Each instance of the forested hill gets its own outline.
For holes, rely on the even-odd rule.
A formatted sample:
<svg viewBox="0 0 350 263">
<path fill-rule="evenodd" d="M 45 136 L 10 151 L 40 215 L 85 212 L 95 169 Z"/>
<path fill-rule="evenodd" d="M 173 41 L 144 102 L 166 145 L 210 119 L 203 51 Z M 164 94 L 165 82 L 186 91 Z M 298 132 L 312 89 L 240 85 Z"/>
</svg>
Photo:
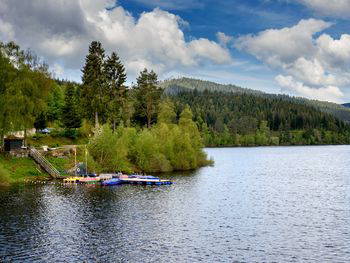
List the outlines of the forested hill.
<svg viewBox="0 0 350 263">
<path fill-rule="evenodd" d="M 166 91 L 175 103 L 178 113 L 182 110 L 185 105 L 190 105 L 195 120 L 200 129 L 207 146 L 222 146 L 241 145 L 245 146 L 262 145 L 276 145 L 280 144 L 284 145 L 315 144 L 346 144 L 350 143 L 350 125 L 331 114 L 321 111 L 317 108 L 317 104 L 311 105 L 312 101 L 295 100 L 286 96 L 281 96 L 256 93 L 252 94 L 243 89 L 233 86 L 229 86 L 232 92 L 222 91 L 224 85 L 215 86 L 216 88 L 210 89 L 210 82 L 202 82 L 208 85 L 206 89 L 205 87 L 192 89 L 179 85 L 166 87 Z M 194 81 L 196 83 L 202 83 L 199 81 Z M 185 82 L 189 83 L 187 78 Z"/>
<path fill-rule="evenodd" d="M 175 79 L 167 80 L 161 83 L 161 86 L 165 89 L 165 93 L 174 95 L 182 91 L 195 90 L 202 91 L 206 90 L 211 91 L 218 91 L 223 92 L 251 94 L 262 97 L 282 100 L 285 101 L 290 101 L 296 103 L 308 105 L 314 107 L 319 110 L 324 112 L 329 113 L 342 120 L 350 123 L 350 108 L 343 105 L 338 104 L 324 101 L 310 100 L 304 98 L 298 97 L 292 97 L 287 95 L 283 95 L 269 94 L 259 91 L 240 87 L 230 84 L 226 85 L 212 82 L 189 78 L 179 78 Z"/>
</svg>

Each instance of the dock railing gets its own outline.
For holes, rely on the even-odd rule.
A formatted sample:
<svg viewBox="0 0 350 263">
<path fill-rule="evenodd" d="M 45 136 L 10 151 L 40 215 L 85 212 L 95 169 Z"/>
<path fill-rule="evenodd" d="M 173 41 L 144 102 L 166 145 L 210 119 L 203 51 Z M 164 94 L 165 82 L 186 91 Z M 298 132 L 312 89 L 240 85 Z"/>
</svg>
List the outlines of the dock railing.
<svg viewBox="0 0 350 263">
<path fill-rule="evenodd" d="M 39 151 L 32 147 L 29 150 L 29 154 L 35 161 L 38 164 L 51 176 L 54 178 L 59 178 L 61 177 L 61 173 L 42 155 Z"/>
</svg>

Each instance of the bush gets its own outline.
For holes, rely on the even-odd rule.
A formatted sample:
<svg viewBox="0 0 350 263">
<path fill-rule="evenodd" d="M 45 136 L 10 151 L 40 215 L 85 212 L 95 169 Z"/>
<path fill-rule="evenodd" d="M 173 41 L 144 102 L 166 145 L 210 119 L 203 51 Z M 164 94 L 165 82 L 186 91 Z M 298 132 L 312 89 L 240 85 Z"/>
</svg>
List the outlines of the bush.
<svg viewBox="0 0 350 263">
<path fill-rule="evenodd" d="M 76 129 L 66 129 L 62 132 L 61 136 L 62 134 L 62 138 L 63 137 L 74 139 L 77 139 L 79 136 L 79 131 Z"/>
<path fill-rule="evenodd" d="M 167 172 L 175 170 L 189 170 L 212 163 L 212 161 L 208 161 L 206 155 L 202 149 L 203 145 L 201 136 L 196 125 L 192 119 L 192 112 L 186 107 L 180 117 L 179 124 L 172 124 L 173 114 L 163 112 L 158 124 L 151 128 L 137 131 L 135 128 L 126 128 L 121 126 L 113 133 L 112 129 L 107 125 L 102 126 L 92 139 L 88 147 L 90 155 L 95 163 L 100 167 L 100 171 L 105 172 L 121 171 L 126 172 L 130 172 L 136 169 L 146 172 Z M 161 108 L 166 111 L 172 110 L 171 104 Z"/>
</svg>

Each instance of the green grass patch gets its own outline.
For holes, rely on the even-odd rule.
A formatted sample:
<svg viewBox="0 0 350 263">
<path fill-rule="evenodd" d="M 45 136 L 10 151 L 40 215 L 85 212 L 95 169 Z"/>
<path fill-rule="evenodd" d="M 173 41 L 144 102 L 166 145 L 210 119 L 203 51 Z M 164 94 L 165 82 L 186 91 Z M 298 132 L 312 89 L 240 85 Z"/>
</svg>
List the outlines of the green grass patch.
<svg viewBox="0 0 350 263">
<path fill-rule="evenodd" d="M 73 158 L 68 158 L 50 157 L 46 157 L 49 162 L 57 169 L 62 173 L 60 174 L 66 175 L 66 171 L 70 169 L 74 166 L 74 160 L 71 159 Z"/>
<path fill-rule="evenodd" d="M 22 182 L 26 180 L 30 180 L 37 179 L 40 177 L 47 177 L 47 175 L 39 170 L 35 163 L 32 159 L 28 158 L 18 158 L 7 155 L 0 155 L 0 184 L 5 185 L 18 182 Z"/>
</svg>

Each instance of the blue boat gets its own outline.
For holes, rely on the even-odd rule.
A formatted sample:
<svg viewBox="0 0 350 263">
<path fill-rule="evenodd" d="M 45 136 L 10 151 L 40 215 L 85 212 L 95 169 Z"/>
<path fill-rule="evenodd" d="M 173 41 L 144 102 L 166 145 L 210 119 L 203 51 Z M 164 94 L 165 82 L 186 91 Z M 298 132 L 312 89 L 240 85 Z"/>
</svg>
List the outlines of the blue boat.
<svg viewBox="0 0 350 263">
<path fill-rule="evenodd" d="M 107 186 L 119 185 L 123 183 L 122 180 L 121 180 L 117 178 L 113 178 L 113 179 L 106 180 L 101 183 L 102 185 Z"/>
</svg>

